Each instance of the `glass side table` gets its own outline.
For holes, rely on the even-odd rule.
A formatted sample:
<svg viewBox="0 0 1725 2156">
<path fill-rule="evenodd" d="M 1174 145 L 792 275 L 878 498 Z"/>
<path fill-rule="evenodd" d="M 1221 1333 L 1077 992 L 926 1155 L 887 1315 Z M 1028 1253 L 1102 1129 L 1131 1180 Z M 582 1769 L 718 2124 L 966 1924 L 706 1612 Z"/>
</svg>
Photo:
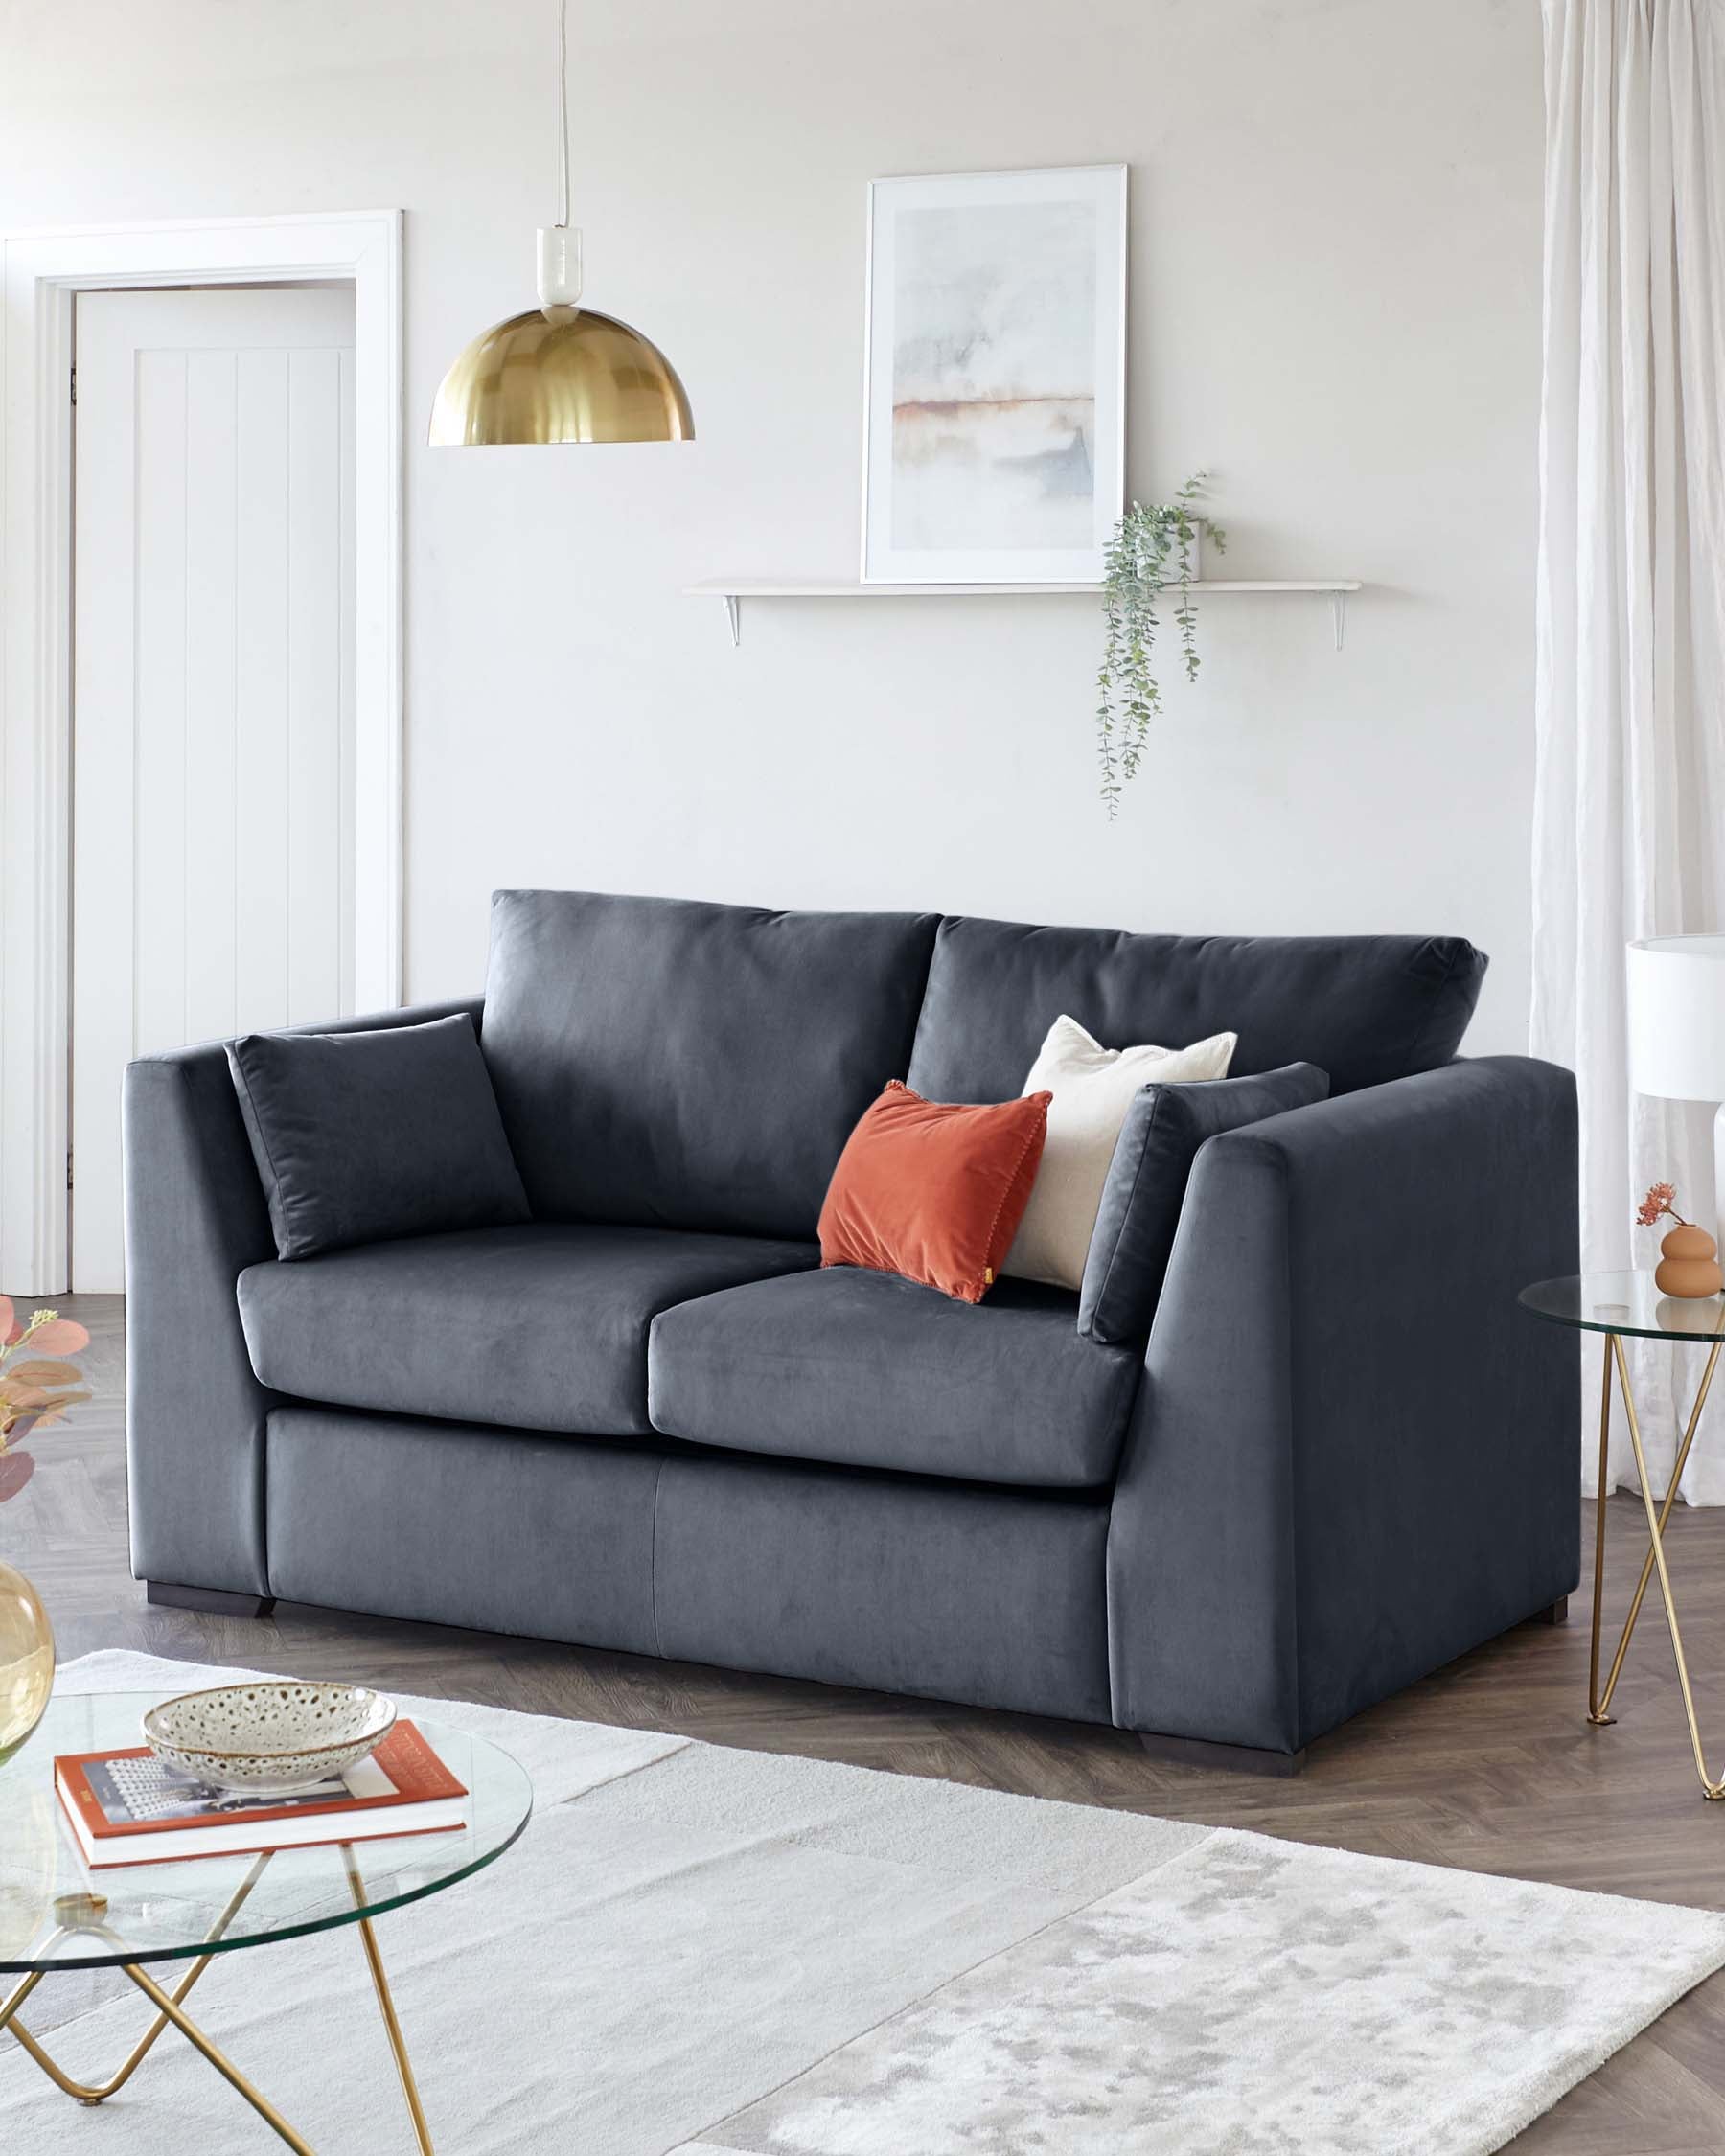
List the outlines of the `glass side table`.
<svg viewBox="0 0 1725 2156">
<path fill-rule="evenodd" d="M 1725 1341 L 1725 1296 L 1676 1298 L 1660 1294 L 1649 1272 L 1564 1276 L 1524 1288 L 1518 1301 L 1542 1319 L 1603 1336 L 1598 1485 L 1602 1494 L 1606 1486 L 1614 1367 L 1629 1432 L 1649 1534 L 1649 1546 L 1602 1691 L 1598 1684 L 1606 1503 L 1598 1503 L 1591 1628 L 1588 1721 L 1603 1727 L 1614 1721 L 1609 1709 L 1652 1573 L 1657 1570 L 1696 1771 L 1708 1800 L 1725 1800 L 1725 1779 L 1715 1779 L 1707 1769 L 1681 1631 L 1666 1558 L 1664 1535 Z M 1625 1338 L 1711 1344 L 1664 1501 L 1655 1506 L 1622 1342 Z"/>
<path fill-rule="evenodd" d="M 523 1768 L 485 1739 L 422 1718 L 418 1725 L 470 1794 L 469 1825 L 460 1831 L 174 1863 L 87 1869 L 61 1816 L 52 1778 L 54 1756 L 135 1745 L 142 1714 L 159 1693 L 114 1693 L 56 1697 L 33 1736 L 0 1771 L 0 1974 L 21 1973 L 24 1980 L 0 2000 L 0 2022 L 58 2087 L 83 2104 L 102 2103 L 123 2088 L 171 2022 L 298 2156 L 315 2156 L 310 2145 L 184 2010 L 184 2002 L 214 1957 L 347 1925 L 356 1926 L 421 2155 L 433 2156 L 433 2147 L 371 1919 L 452 1886 L 493 1864 L 521 1835 L 532 1811 L 532 1785 Z M 101 2083 L 84 2084 L 68 2076 L 17 2017 L 34 1990 L 57 1971 L 117 1966 L 152 2004 L 156 2017 L 113 2075 Z M 191 1966 L 170 1992 L 139 1964 L 186 1960 Z"/>
</svg>

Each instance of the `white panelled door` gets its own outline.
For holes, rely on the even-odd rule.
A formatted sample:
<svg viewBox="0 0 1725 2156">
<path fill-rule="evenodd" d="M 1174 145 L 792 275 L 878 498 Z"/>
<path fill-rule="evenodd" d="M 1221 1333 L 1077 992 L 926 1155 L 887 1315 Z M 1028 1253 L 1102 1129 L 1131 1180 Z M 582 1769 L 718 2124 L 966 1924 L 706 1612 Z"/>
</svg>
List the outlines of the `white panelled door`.
<svg viewBox="0 0 1725 2156">
<path fill-rule="evenodd" d="M 120 1116 L 121 1074 L 129 1057 L 208 1038 L 331 1018 L 354 1007 L 354 308 L 351 288 L 247 288 L 81 294 L 76 304 L 72 1085 L 72 1287 L 89 1293 L 123 1287 Z"/>
</svg>

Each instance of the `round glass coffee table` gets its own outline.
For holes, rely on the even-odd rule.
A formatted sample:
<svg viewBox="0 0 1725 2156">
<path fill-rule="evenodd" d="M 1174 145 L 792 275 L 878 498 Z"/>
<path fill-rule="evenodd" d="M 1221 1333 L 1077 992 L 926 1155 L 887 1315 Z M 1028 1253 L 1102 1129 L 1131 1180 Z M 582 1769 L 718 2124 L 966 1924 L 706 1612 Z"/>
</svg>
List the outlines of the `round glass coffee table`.
<svg viewBox="0 0 1725 2156">
<path fill-rule="evenodd" d="M 0 1771 L 0 1972 L 23 1976 L 0 2002 L 0 2031 L 10 2031 L 62 2092 L 87 2104 L 100 2103 L 120 2091 L 171 2022 L 299 2156 L 315 2156 L 310 2146 L 185 2011 L 184 2002 L 214 1957 L 348 1925 L 356 1927 L 421 2151 L 433 2156 L 433 2147 L 371 1919 L 445 1890 L 494 1863 L 521 1835 L 532 1811 L 532 1785 L 523 1768 L 486 1739 L 416 1716 L 417 1725 L 469 1794 L 467 1827 L 454 1832 L 360 1840 L 356 1843 L 90 1869 L 83 1862 L 55 1795 L 55 1755 L 116 1750 L 140 1743 L 140 1718 L 159 1692 L 57 1696 L 32 1737 Z M 58 1973 L 96 1967 L 118 1967 L 153 2005 L 156 2017 L 113 2075 L 99 2084 L 80 2083 L 66 2074 L 17 2017 L 36 1986 Z M 157 1983 L 141 1964 L 172 1961 L 191 1963 L 171 1991 Z"/>
<path fill-rule="evenodd" d="M 1534 1315 L 1549 1321 L 1603 1336 L 1598 1484 L 1591 1631 L 1588 1721 L 1602 1727 L 1613 1722 L 1609 1709 L 1652 1573 L 1657 1570 L 1696 1771 L 1708 1800 L 1725 1800 L 1725 1780 L 1709 1775 L 1694 1706 L 1688 1664 L 1666 1557 L 1664 1535 L 1725 1342 L 1725 1296 L 1679 1298 L 1662 1295 L 1649 1272 L 1562 1276 L 1527 1287 L 1517 1299 Z M 1598 1685 L 1607 1481 L 1614 1369 L 1627 1423 L 1649 1534 L 1649 1545 L 1603 1689 Z M 1626 1338 L 1707 1344 L 1710 1350 L 1677 1453 L 1666 1496 L 1656 1507 L 1622 1341 Z"/>
</svg>

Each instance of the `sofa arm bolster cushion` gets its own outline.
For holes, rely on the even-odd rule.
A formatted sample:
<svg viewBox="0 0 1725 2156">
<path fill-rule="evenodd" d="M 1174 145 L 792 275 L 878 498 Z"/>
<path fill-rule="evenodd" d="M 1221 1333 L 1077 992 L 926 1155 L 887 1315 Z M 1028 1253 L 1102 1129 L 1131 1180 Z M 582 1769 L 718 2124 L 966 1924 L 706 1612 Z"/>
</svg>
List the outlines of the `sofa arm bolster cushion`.
<svg viewBox="0 0 1725 2156">
<path fill-rule="evenodd" d="M 1077 1329 L 1087 1337 L 1109 1343 L 1144 1340 L 1162 1286 L 1193 1161 L 1209 1137 L 1324 1099 L 1330 1090 L 1327 1074 L 1310 1063 L 1296 1063 L 1269 1072 L 1196 1083 L 1152 1083 L 1142 1087 L 1128 1108 L 1105 1183 L 1083 1276 Z"/>
<path fill-rule="evenodd" d="M 226 1044 L 226 1054 L 282 1260 L 307 1258 L 331 1250 L 406 1236 L 520 1224 L 529 1218 L 527 1199 L 507 1139 L 472 1016 L 465 1012 L 414 1025 L 309 1034 L 248 1035 Z"/>
</svg>

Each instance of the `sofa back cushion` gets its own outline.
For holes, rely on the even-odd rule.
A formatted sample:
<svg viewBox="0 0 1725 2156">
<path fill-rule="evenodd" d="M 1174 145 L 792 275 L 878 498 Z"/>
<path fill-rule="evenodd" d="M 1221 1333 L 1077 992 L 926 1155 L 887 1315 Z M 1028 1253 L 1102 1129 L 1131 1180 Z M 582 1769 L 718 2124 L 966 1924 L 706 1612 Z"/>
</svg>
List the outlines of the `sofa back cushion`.
<svg viewBox="0 0 1725 2156">
<path fill-rule="evenodd" d="M 933 944 L 935 915 L 781 912 L 685 901 L 540 890 L 495 893 L 482 1041 L 502 1113 L 535 1216 L 812 1238 L 834 1167 L 852 1127 L 887 1080 L 904 1077 Z"/>
<path fill-rule="evenodd" d="M 1463 938 L 1405 936 L 1184 937 L 945 917 L 940 925 L 907 1083 L 928 1097 L 952 1101 L 994 1101 L 1022 1087 L 1051 1022 L 1066 1011 L 1108 1047 L 1150 1041 L 1173 1048 L 1229 1029 L 1239 1035 L 1230 1074 L 1250 1075 L 1303 1060 L 1328 1072 L 1336 1094 L 1435 1067 L 1452 1058 L 1474 1008 L 1487 959 Z"/>
</svg>

